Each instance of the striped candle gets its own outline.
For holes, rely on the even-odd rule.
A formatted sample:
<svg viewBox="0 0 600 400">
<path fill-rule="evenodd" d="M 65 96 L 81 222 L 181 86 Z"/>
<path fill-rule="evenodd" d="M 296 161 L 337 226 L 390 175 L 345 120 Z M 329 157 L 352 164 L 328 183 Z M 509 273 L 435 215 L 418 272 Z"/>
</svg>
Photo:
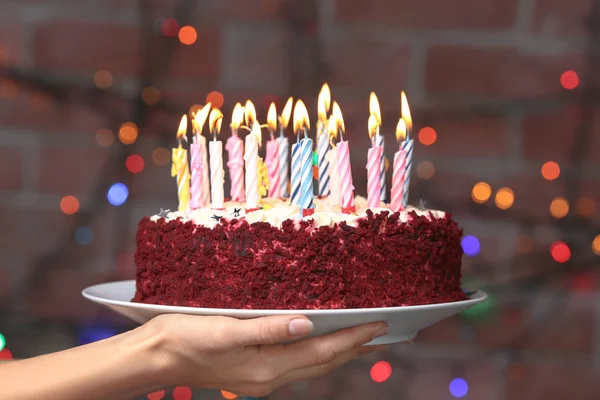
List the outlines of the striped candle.
<svg viewBox="0 0 600 400">
<path fill-rule="evenodd" d="M 313 140 L 305 136 L 300 142 L 301 183 L 301 195 L 299 200 L 300 208 L 303 210 L 308 210 L 313 208 L 314 191 L 313 186 L 313 165 L 312 161 L 313 153 Z"/>
<path fill-rule="evenodd" d="M 273 198 L 281 198 L 280 169 L 279 142 L 272 135 L 271 140 L 267 141 L 265 163 L 267 167 L 268 171 L 269 180 L 268 197 Z"/>
<path fill-rule="evenodd" d="M 334 147 L 330 149 L 327 155 L 327 159 L 331 168 L 330 175 L 330 190 L 329 199 L 331 200 L 331 204 L 334 205 L 340 204 L 341 200 L 340 195 L 340 183 L 338 169 L 337 153 L 337 149 Z"/>
<path fill-rule="evenodd" d="M 296 143 L 292 145 L 292 157 L 291 180 L 291 204 L 296 205 L 300 205 L 301 185 L 301 156 L 300 143 Z"/>
<path fill-rule="evenodd" d="M 328 196 L 330 193 L 330 165 L 327 156 L 330 146 L 330 139 L 327 130 L 327 125 L 321 121 L 318 121 L 317 128 L 318 133 L 317 140 L 318 173 L 318 179 L 319 183 L 318 187 L 319 191 L 318 192 L 319 196 Z"/>
<path fill-rule="evenodd" d="M 279 144 L 280 170 L 280 196 L 283 198 L 287 198 L 290 196 L 289 191 L 289 139 L 283 136 L 283 128 L 280 132 L 280 137 L 277 139 Z"/>
<path fill-rule="evenodd" d="M 227 163 L 231 182 L 230 195 L 232 201 L 240 202 L 245 200 L 244 187 L 244 160 L 243 156 L 244 152 L 244 145 L 242 140 L 238 135 L 235 130 L 228 139 L 226 145 L 226 149 L 228 152 L 229 159 Z"/>
<path fill-rule="evenodd" d="M 260 135 L 260 129 L 257 122 L 253 122 L 251 133 L 246 136 L 245 141 L 245 151 L 244 155 L 245 165 L 246 210 L 254 210 L 258 208 L 258 202 L 259 198 L 258 193 L 258 135 Z"/>
<path fill-rule="evenodd" d="M 355 211 L 353 185 L 348 142 L 342 139 L 337 146 L 338 169 L 340 178 L 341 196 L 341 205 L 343 213 L 350 213 Z"/>
<path fill-rule="evenodd" d="M 375 136 L 375 145 L 381 147 L 382 151 L 381 150 L 380 163 L 380 201 L 386 201 L 386 189 L 387 191 L 386 183 L 386 179 L 385 156 L 385 143 L 384 136 L 378 133 Z"/>
<path fill-rule="evenodd" d="M 187 211 L 188 209 L 190 197 L 190 174 L 188 166 L 187 150 L 182 148 L 181 143 L 178 148 L 173 148 L 172 157 L 172 169 L 171 173 L 173 177 L 177 176 L 178 196 L 179 203 L 178 208 L 179 211 Z"/>
<path fill-rule="evenodd" d="M 224 176 L 222 148 L 222 142 L 220 141 L 214 140 L 209 142 L 210 160 L 211 191 L 212 207 L 214 209 L 224 209 Z"/>
<path fill-rule="evenodd" d="M 402 149 L 402 147 L 395 153 L 393 167 L 391 198 L 390 208 L 395 212 L 401 211 L 404 209 L 403 202 L 403 194 L 407 157 L 407 152 Z"/>
<path fill-rule="evenodd" d="M 203 171 L 202 172 L 203 175 L 202 180 L 202 199 L 203 207 L 207 207 L 210 203 L 210 185 L 209 168 L 208 151 L 206 143 L 206 138 L 200 134 L 197 134 L 198 142 L 201 146 L 202 152 Z"/>
<path fill-rule="evenodd" d="M 402 142 L 401 146 L 404 152 L 406 152 L 406 165 L 404 169 L 404 174 L 402 194 L 402 203 L 403 209 L 407 207 L 408 203 L 408 199 L 410 182 L 412 162 L 413 151 L 414 147 L 414 139 L 409 139 Z"/>
<path fill-rule="evenodd" d="M 203 177 L 203 154 L 202 145 L 198 144 L 196 136 L 194 136 L 193 142 L 190 147 L 191 159 L 191 195 L 190 208 L 193 210 L 201 208 L 204 206 L 202 193 L 203 187 L 202 181 Z"/>
<path fill-rule="evenodd" d="M 380 204 L 381 184 L 380 178 L 381 174 L 380 171 L 381 165 L 380 161 L 383 150 L 381 146 L 375 145 L 368 150 L 367 172 L 368 194 L 367 199 L 369 208 L 379 208 Z"/>
</svg>

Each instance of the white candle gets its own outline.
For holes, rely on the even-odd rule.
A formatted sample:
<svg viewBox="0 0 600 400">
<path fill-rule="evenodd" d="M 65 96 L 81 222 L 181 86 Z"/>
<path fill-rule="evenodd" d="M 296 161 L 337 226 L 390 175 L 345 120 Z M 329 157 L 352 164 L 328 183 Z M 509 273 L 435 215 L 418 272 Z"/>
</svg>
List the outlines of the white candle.
<svg viewBox="0 0 600 400">
<path fill-rule="evenodd" d="M 245 154 L 244 152 L 245 167 L 246 204 L 246 210 L 254 210 L 258 208 L 258 138 L 260 134 L 260 129 L 257 122 L 253 123 L 251 133 L 246 136 L 245 141 Z"/>
<path fill-rule="evenodd" d="M 224 180 L 223 157 L 223 153 L 222 142 L 214 140 L 209 142 L 210 160 L 211 193 L 212 203 L 212 209 L 224 209 Z"/>
<path fill-rule="evenodd" d="M 204 207 L 208 207 L 210 203 L 211 192 L 210 191 L 209 165 L 208 156 L 208 151 L 206 143 L 206 138 L 200 134 L 198 136 L 198 143 L 202 146 L 203 156 L 203 167 L 202 190 L 202 199 Z"/>
</svg>

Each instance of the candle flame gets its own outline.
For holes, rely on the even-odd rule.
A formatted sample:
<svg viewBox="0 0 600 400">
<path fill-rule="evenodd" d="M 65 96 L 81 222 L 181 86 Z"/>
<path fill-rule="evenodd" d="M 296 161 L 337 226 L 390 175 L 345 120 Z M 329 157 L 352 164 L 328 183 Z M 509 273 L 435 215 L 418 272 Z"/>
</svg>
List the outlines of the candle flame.
<svg viewBox="0 0 600 400">
<path fill-rule="evenodd" d="M 260 124 L 256 121 L 254 121 L 254 123 L 252 125 L 250 135 L 252 135 L 256 136 L 259 148 L 260 147 L 262 146 L 262 136 Z"/>
<path fill-rule="evenodd" d="M 328 127 L 328 131 L 330 142 L 332 142 L 337 137 L 338 133 L 338 123 L 336 115 L 332 115 L 329 119 L 327 129 Z"/>
<path fill-rule="evenodd" d="M 193 117 L 192 124 L 195 131 L 196 132 L 201 135 L 202 133 L 203 127 L 205 123 L 211 109 L 212 104 L 209 102 L 201 108 Z"/>
<path fill-rule="evenodd" d="M 182 139 L 186 141 L 187 141 L 187 136 L 186 136 L 188 120 L 186 114 L 183 114 L 177 131 L 177 139 L 181 140 Z"/>
<path fill-rule="evenodd" d="M 375 115 L 373 114 L 372 113 L 369 117 L 368 122 L 368 129 L 369 137 L 372 138 L 375 136 L 378 131 L 378 128 L 379 124 Z"/>
<path fill-rule="evenodd" d="M 293 122 L 294 132 L 298 132 L 304 128 L 308 130 L 310 129 L 310 124 L 308 116 L 308 112 L 306 107 L 302 101 L 303 100 L 298 100 L 294 108 Z"/>
<path fill-rule="evenodd" d="M 245 112 L 246 113 L 244 113 L 246 126 L 247 126 L 252 129 L 252 125 L 256 122 L 256 111 L 252 101 L 248 100 L 247 100 L 244 108 Z"/>
<path fill-rule="evenodd" d="M 244 108 L 240 103 L 236 103 L 233 110 L 232 115 L 231 124 L 231 128 L 234 130 L 238 130 L 242 123 L 244 119 Z"/>
<path fill-rule="evenodd" d="M 287 101 L 280 117 L 280 124 L 284 129 L 288 127 L 289 122 L 292 111 L 293 99 L 293 97 L 290 97 Z"/>
<path fill-rule="evenodd" d="M 220 132 L 223 119 L 223 115 L 221 111 L 218 109 L 213 109 L 210 114 L 209 121 L 209 129 L 210 133 L 213 133 L 216 128 L 217 134 L 217 136 Z"/>
<path fill-rule="evenodd" d="M 400 118 L 400 119 L 397 125 L 396 131 L 396 135 L 397 141 L 402 141 L 406 139 L 406 123 L 404 119 L 405 118 Z"/>
<path fill-rule="evenodd" d="M 370 95 L 369 104 L 369 110 L 370 114 L 374 116 L 378 125 L 381 125 L 381 115 L 379 103 L 378 99 L 375 93 L 371 91 Z"/>
<path fill-rule="evenodd" d="M 412 120 L 410 111 L 408 103 L 405 92 L 403 90 L 401 93 L 401 113 L 402 117 L 405 121 L 406 126 L 406 130 L 410 132 L 412 129 Z"/>
<path fill-rule="evenodd" d="M 277 124 L 277 116 L 276 107 L 274 102 L 273 101 L 270 105 L 268 112 L 267 119 L 267 124 L 270 130 L 273 132 L 276 130 Z"/>
<path fill-rule="evenodd" d="M 343 132 L 345 132 L 345 128 L 343 116 L 340 108 L 336 101 L 333 103 L 332 112 L 332 116 L 334 116 L 336 121 L 336 124 L 337 128 Z"/>
<path fill-rule="evenodd" d="M 331 95 L 329 87 L 327 83 L 324 83 L 318 97 L 318 119 L 321 121 L 325 121 L 327 118 L 327 114 L 329 110 L 331 101 Z"/>
</svg>

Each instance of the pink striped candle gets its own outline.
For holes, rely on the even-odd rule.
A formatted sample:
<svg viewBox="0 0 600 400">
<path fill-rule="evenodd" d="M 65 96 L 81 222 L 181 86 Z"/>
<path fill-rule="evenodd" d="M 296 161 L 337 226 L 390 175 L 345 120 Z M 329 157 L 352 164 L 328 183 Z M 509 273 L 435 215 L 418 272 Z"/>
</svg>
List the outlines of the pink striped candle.
<svg viewBox="0 0 600 400">
<path fill-rule="evenodd" d="M 383 148 L 380 146 L 372 146 L 368 151 L 367 171 L 368 193 L 367 199 L 369 208 L 379 208 L 380 204 L 381 184 L 381 156 L 383 152 Z"/>
<path fill-rule="evenodd" d="M 231 181 L 230 196 L 232 201 L 241 202 L 245 200 L 244 185 L 244 161 L 243 157 L 244 149 L 244 144 L 241 138 L 238 136 L 237 131 L 233 131 L 231 136 L 226 143 L 226 149 L 228 152 L 229 159 L 227 163 Z"/>
<path fill-rule="evenodd" d="M 197 142 L 196 134 L 193 139 L 193 142 L 190 147 L 191 159 L 191 195 L 190 208 L 193 210 L 204 207 L 203 188 L 203 170 L 204 166 L 202 145 Z"/>
<path fill-rule="evenodd" d="M 336 147 L 338 159 L 338 169 L 340 177 L 341 195 L 341 205 L 343 213 L 350 213 L 355 212 L 354 197 L 354 190 L 349 153 L 349 147 L 348 142 L 343 140 L 343 137 Z"/>
<path fill-rule="evenodd" d="M 403 203 L 405 184 L 405 180 L 407 177 L 407 165 L 409 156 L 408 152 L 404 147 L 404 141 L 402 141 L 399 148 L 394 157 L 392 182 L 391 199 L 390 207 L 395 212 L 401 211 L 406 207 Z M 402 117 L 398 123 L 396 131 L 396 137 L 399 142 L 406 138 L 406 125 L 405 121 Z"/>
<path fill-rule="evenodd" d="M 268 169 L 269 182 L 268 197 L 273 198 L 281 198 L 280 170 L 279 142 L 271 134 L 271 140 L 268 141 L 266 147 L 266 156 L 265 163 Z"/>
</svg>

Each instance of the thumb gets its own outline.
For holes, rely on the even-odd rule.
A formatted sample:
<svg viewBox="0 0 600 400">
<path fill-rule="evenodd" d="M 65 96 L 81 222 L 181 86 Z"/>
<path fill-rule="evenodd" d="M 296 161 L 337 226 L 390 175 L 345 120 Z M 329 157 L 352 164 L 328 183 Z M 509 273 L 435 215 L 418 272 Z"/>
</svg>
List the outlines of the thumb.
<svg viewBox="0 0 600 400">
<path fill-rule="evenodd" d="M 272 316 L 243 320 L 234 320 L 232 323 L 232 335 L 235 341 L 240 345 L 277 344 L 291 339 L 295 339 L 306 336 L 312 332 L 314 327 L 311 321 L 306 317 L 299 315 L 282 315 L 280 316 Z"/>
</svg>

